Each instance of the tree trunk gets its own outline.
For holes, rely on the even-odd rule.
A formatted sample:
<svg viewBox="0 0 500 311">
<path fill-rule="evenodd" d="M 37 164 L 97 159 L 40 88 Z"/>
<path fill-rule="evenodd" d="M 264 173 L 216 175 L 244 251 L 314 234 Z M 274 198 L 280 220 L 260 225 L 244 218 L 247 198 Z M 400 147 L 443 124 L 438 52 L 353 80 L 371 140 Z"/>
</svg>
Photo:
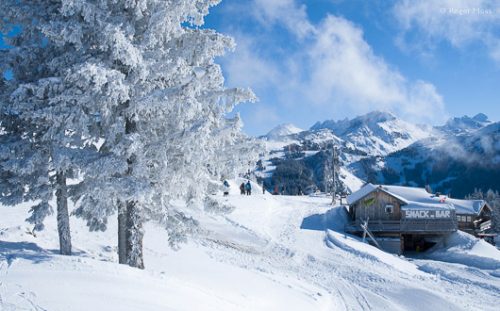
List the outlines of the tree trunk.
<svg viewBox="0 0 500 311">
<path fill-rule="evenodd" d="M 127 264 L 127 227 L 127 217 L 126 206 L 125 202 L 120 201 L 118 204 L 118 255 L 120 264 Z"/>
<path fill-rule="evenodd" d="M 128 228 L 127 233 L 127 264 L 132 267 L 135 267 L 140 269 L 144 269 L 143 248 L 143 238 L 144 234 L 143 229 L 143 220 L 139 209 L 135 201 L 128 201 L 127 204 L 127 212 L 126 210 Z"/>
<path fill-rule="evenodd" d="M 126 256 L 126 262 L 129 266 L 144 269 L 143 250 L 143 220 L 140 208 L 137 204 L 137 201 L 131 200 L 126 202 L 125 212 L 126 222 L 126 246 L 125 250 Z M 126 117 L 125 132 L 127 135 L 135 133 L 137 130 L 135 121 L 130 117 Z M 132 153 L 127 160 L 128 166 L 127 175 L 131 176 L 133 173 L 134 164 L 137 158 Z"/>
<path fill-rule="evenodd" d="M 56 176 L 57 188 L 56 192 L 57 206 L 57 220 L 58 230 L 60 249 L 60 254 L 65 255 L 71 255 L 71 239 L 69 219 L 68 204 L 67 200 L 68 200 L 66 180 L 66 176 L 64 172 L 57 172 Z"/>
</svg>

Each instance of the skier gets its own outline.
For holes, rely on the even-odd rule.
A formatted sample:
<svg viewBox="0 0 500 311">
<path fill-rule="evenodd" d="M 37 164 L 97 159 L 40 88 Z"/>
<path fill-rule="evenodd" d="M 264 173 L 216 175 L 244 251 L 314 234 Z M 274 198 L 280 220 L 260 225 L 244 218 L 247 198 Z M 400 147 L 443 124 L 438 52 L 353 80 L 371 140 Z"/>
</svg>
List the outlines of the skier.
<svg viewBox="0 0 500 311">
<path fill-rule="evenodd" d="M 240 193 L 241 195 L 245 195 L 245 183 L 243 182 L 240 186 Z"/>
<path fill-rule="evenodd" d="M 245 186 L 246 194 L 247 195 L 251 195 L 251 185 L 249 180 L 248 180 Z"/>
<path fill-rule="evenodd" d="M 229 193 L 230 186 L 227 180 L 224 180 L 223 185 L 224 188 L 223 193 L 224 196 L 227 196 Z"/>
<path fill-rule="evenodd" d="M 265 194 L 265 190 L 264 181 L 262 184 L 262 194 L 264 195 Z"/>
</svg>

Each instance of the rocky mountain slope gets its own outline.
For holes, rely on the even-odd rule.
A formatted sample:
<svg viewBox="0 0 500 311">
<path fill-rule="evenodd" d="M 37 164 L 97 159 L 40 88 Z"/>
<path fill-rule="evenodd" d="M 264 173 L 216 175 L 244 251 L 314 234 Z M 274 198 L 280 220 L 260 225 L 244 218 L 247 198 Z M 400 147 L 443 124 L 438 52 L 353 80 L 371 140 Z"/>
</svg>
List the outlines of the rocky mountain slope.
<svg viewBox="0 0 500 311">
<path fill-rule="evenodd" d="M 466 116 L 449 119 L 443 126 L 433 127 L 413 124 L 403 120 L 388 112 L 375 111 L 359 117 L 337 121 L 330 120 L 315 123 L 309 130 L 294 133 L 283 131 L 283 135 L 278 135 L 267 139 L 271 145 L 274 140 L 289 142 L 272 151 L 269 164 L 272 169 L 267 172 L 269 188 L 277 184 L 290 187 L 289 195 L 298 189 L 296 181 L 300 179 L 299 187 L 324 191 L 332 186 L 328 184 L 331 177 L 331 158 L 333 146 L 338 148 L 340 165 L 345 173 L 341 177 L 349 174 L 358 179 L 357 186 L 366 180 L 375 183 L 421 186 L 429 185 L 436 191 L 450 194 L 456 197 L 462 197 L 474 191 L 475 188 L 500 190 L 500 144 L 499 123 L 491 122 L 485 114 L 478 114 L 473 117 Z M 356 190 L 341 178 L 339 188 L 345 190 Z M 276 168 L 277 175 L 272 171 Z"/>
<path fill-rule="evenodd" d="M 350 120 L 346 119 L 339 121 L 335 121 L 331 120 L 316 124 L 311 127 L 312 131 L 327 129 L 346 142 L 350 143 L 355 148 L 371 155 L 384 155 L 404 148 L 416 141 L 430 136 L 432 129 L 428 127 L 416 125 L 397 118 L 396 116 L 389 112 L 375 111 L 355 118 Z"/>
<path fill-rule="evenodd" d="M 352 165 L 353 168 L 358 168 L 358 173 L 366 176 L 368 180 L 379 183 L 411 185 L 417 186 L 430 185 L 434 190 L 449 194 L 455 197 L 462 197 L 472 192 L 476 188 L 485 190 L 489 189 L 500 190 L 500 123 L 496 122 L 476 130 L 460 132 L 460 134 L 442 133 L 433 137 L 419 141 L 399 151 L 390 154 L 383 158 L 369 157 L 360 161 L 361 165 Z"/>
</svg>

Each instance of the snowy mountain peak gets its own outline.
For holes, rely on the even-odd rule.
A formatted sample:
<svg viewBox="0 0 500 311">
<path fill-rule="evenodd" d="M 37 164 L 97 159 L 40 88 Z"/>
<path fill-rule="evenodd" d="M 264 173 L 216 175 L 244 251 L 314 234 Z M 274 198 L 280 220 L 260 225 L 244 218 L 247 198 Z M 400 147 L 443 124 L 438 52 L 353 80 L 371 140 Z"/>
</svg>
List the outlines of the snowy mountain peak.
<svg viewBox="0 0 500 311">
<path fill-rule="evenodd" d="M 303 130 L 290 123 L 284 123 L 274 128 L 265 135 L 269 140 L 278 140 L 287 136 L 298 133 L 303 131 Z"/>
<path fill-rule="evenodd" d="M 485 123 L 490 122 L 488 118 L 488 116 L 486 116 L 486 115 L 482 113 L 479 113 L 475 115 L 472 119 L 476 121 Z"/>
<path fill-rule="evenodd" d="M 444 126 L 437 127 L 438 129 L 448 133 L 458 134 L 463 133 L 474 131 L 483 127 L 491 123 L 486 115 L 481 112 L 473 117 L 468 117 L 470 116 L 465 115 L 461 117 L 455 117 L 448 120 Z"/>
<path fill-rule="evenodd" d="M 347 119 L 336 121 L 330 120 L 322 122 L 317 122 L 310 130 L 317 131 L 323 129 L 328 129 L 344 140 L 351 143 L 358 149 L 372 155 L 384 155 L 405 147 L 418 140 L 429 136 L 429 131 L 421 127 L 402 120 L 398 118 L 390 112 L 382 111 L 375 111 L 356 117 L 351 120 Z"/>
<path fill-rule="evenodd" d="M 359 116 L 352 119 L 351 120 L 346 118 L 342 120 L 327 120 L 323 122 L 316 122 L 311 128 L 311 130 L 330 129 L 336 132 L 342 131 L 346 130 L 354 125 L 365 124 L 375 124 L 395 120 L 398 118 L 390 112 L 384 111 L 373 111 L 363 115 Z"/>
</svg>

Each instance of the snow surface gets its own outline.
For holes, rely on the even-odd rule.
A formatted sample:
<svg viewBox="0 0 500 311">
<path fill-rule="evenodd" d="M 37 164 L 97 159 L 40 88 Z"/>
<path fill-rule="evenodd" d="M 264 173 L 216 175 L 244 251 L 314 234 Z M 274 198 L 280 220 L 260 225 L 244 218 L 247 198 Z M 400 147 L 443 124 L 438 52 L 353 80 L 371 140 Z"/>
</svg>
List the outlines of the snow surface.
<svg viewBox="0 0 500 311">
<path fill-rule="evenodd" d="M 357 191 L 363 186 L 364 182 L 344 167 L 340 167 L 339 173 L 339 177 L 342 182 L 347 188 L 350 193 Z"/>
<path fill-rule="evenodd" d="M 145 246 L 146 270 L 143 271 L 116 264 L 116 220 L 110 219 L 108 232 L 89 233 L 82 221 L 71 218 L 73 241 L 75 256 L 65 257 L 57 254 L 57 235 L 54 216 L 47 224 L 47 229 L 34 237 L 27 233 L 27 225 L 23 222 L 27 214 L 27 206 L 0 207 L 0 310 L 281 310 L 422 310 L 423 306 L 427 310 L 497 310 L 500 294 L 500 251 L 464 233 L 451 237 L 445 245 L 438 246 L 425 258 L 407 258 L 385 253 L 342 231 L 347 220 L 344 208 L 329 206 L 330 198 L 262 195 L 259 185 L 253 184 L 254 196 L 240 196 L 237 190 L 238 181 L 231 181 L 231 193 L 227 198 L 218 193 L 215 198 L 235 208 L 231 213 L 205 213 L 200 219 L 200 234 L 176 252 L 168 248 L 164 230 L 152 224 L 146 225 Z"/>
</svg>

